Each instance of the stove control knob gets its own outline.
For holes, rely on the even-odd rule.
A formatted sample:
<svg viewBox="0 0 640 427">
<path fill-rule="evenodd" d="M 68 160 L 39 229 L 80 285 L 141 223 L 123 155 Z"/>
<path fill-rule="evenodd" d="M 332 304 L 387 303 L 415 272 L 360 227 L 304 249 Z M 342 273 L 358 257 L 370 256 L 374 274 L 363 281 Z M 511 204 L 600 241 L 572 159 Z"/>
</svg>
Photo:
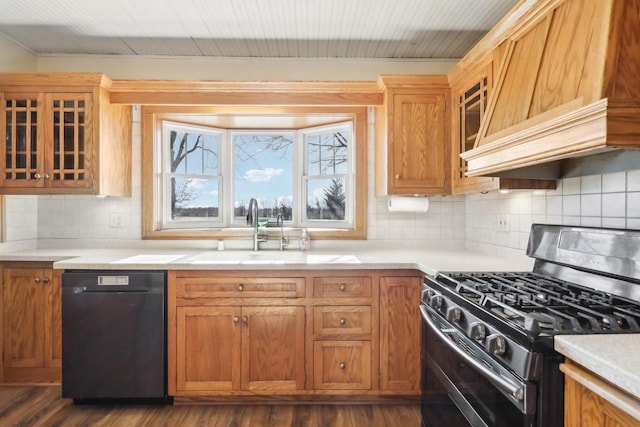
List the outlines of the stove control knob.
<svg viewBox="0 0 640 427">
<path fill-rule="evenodd" d="M 495 355 L 500 356 L 504 355 L 506 351 L 506 342 L 505 338 L 501 335 L 495 334 L 491 334 L 487 339 L 485 347 L 487 351 Z"/>
<path fill-rule="evenodd" d="M 441 295 L 435 295 L 430 298 L 429 304 L 432 308 L 436 310 L 440 310 L 442 308 L 443 304 L 443 299 Z"/>
<path fill-rule="evenodd" d="M 461 320 L 462 316 L 462 313 L 459 307 L 451 307 L 447 309 L 446 316 L 447 320 L 451 322 L 457 323 Z"/>
<path fill-rule="evenodd" d="M 475 322 L 471 324 L 469 328 L 468 333 L 469 338 L 474 339 L 472 340 L 480 341 L 484 339 L 486 335 L 486 328 L 484 324 L 479 322 Z"/>
</svg>

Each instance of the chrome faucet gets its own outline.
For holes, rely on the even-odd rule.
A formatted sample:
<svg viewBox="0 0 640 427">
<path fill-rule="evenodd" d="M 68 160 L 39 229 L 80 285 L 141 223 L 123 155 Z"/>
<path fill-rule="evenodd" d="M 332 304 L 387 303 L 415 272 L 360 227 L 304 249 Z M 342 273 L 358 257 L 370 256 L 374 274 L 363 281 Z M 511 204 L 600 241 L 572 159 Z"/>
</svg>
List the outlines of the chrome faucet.
<svg viewBox="0 0 640 427">
<path fill-rule="evenodd" d="M 253 240 L 253 251 L 259 251 L 259 243 L 267 241 L 267 235 L 259 233 L 258 203 L 255 198 L 251 198 L 249 203 L 247 219 L 247 225 L 254 227 Z"/>
<path fill-rule="evenodd" d="M 280 225 L 280 239 L 279 241 L 280 251 L 283 251 L 285 247 L 289 246 L 289 238 L 284 236 L 283 225 L 284 227 L 284 220 L 283 216 L 280 212 L 277 216 L 276 221 L 276 226 Z"/>
</svg>

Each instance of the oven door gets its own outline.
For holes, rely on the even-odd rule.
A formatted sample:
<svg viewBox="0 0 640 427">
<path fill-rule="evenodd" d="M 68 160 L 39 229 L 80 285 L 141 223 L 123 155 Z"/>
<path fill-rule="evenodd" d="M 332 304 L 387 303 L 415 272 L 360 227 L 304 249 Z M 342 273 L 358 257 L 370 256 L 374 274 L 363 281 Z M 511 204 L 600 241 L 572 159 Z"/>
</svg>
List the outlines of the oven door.
<svg viewBox="0 0 640 427">
<path fill-rule="evenodd" d="M 422 416 L 423 426 L 432 427 L 445 425 L 456 426 L 493 426 L 500 427 L 535 426 L 536 388 L 535 384 L 522 381 L 492 359 L 481 348 L 444 320 L 429 307 L 421 304 L 420 309 L 423 317 L 422 362 L 423 373 L 422 384 Z"/>
</svg>

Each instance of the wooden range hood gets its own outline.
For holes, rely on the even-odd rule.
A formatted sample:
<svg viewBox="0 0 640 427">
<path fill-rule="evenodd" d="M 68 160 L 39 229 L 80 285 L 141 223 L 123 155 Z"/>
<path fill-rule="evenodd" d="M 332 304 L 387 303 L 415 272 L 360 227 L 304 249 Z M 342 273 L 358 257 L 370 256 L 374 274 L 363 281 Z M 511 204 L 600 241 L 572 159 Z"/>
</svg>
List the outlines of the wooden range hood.
<svg viewBox="0 0 640 427">
<path fill-rule="evenodd" d="M 569 170 L 579 168 L 580 159 L 591 159 L 591 173 L 629 168 L 629 164 L 640 166 L 640 135 L 640 0 L 522 0 L 488 37 L 504 52 L 494 94 L 489 100 L 486 117 L 481 126 L 474 148 L 460 155 L 468 162 L 468 175 L 506 176 L 528 178 L 558 178 L 572 176 Z M 623 155 L 612 150 L 626 149 Z"/>
</svg>

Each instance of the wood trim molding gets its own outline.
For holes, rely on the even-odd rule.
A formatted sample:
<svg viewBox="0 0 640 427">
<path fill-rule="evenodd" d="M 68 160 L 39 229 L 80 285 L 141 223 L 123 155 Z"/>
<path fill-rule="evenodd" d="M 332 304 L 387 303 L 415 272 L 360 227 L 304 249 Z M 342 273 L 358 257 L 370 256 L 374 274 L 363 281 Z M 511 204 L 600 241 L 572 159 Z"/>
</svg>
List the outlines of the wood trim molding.
<svg viewBox="0 0 640 427">
<path fill-rule="evenodd" d="M 175 81 L 153 80 L 115 80 L 111 89 L 111 102 L 122 104 L 167 105 L 205 105 L 304 106 L 316 105 L 359 106 L 381 105 L 383 100 L 382 89 L 377 82 L 361 81 L 242 81 Z"/>
</svg>

